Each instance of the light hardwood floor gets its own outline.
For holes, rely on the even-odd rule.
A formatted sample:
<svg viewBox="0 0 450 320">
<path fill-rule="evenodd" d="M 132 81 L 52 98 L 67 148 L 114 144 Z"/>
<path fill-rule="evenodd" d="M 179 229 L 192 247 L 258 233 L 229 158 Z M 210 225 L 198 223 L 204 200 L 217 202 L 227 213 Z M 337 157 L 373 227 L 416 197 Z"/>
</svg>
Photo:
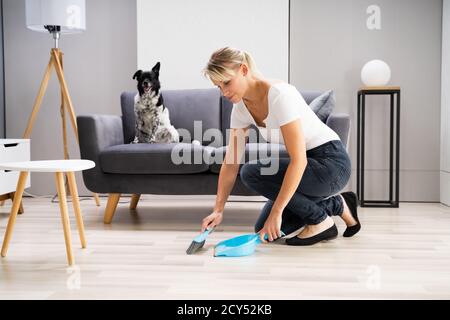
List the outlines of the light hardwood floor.
<svg viewBox="0 0 450 320">
<path fill-rule="evenodd" d="M 87 248 L 81 249 L 73 213 L 71 209 L 72 241 L 76 266 L 68 269 L 58 204 L 46 199 L 24 198 L 24 214 L 18 216 L 7 257 L 0 259 L 0 299 L 348 299 L 450 299 L 450 208 L 436 203 L 401 203 L 399 209 L 359 208 L 363 229 L 355 238 L 343 238 L 344 225 L 340 219 L 335 218 L 341 235 L 335 240 L 310 247 L 289 247 L 281 242 L 259 246 L 255 255 L 238 258 L 213 258 L 213 245 L 221 240 L 244 233 L 250 233 L 263 202 L 228 202 L 223 224 L 210 235 L 203 250 L 195 255 L 186 256 L 185 251 L 198 232 L 201 219 L 209 213 L 214 203 L 213 198 L 161 197 L 143 196 L 136 211 L 130 214 L 128 207 L 129 198 L 122 198 L 111 225 L 103 225 L 103 213 L 107 199 L 101 198 L 102 207 L 96 207 L 93 198 L 81 202 L 86 232 Z M 10 202 L 0 208 L 0 237 L 3 239 L 10 207 Z"/>
</svg>

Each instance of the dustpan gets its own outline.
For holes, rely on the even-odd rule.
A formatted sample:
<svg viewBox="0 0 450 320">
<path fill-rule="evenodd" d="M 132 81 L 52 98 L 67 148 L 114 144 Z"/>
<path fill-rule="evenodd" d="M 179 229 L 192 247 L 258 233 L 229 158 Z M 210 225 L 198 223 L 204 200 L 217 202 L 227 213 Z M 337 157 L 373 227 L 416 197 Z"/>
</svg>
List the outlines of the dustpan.
<svg viewBox="0 0 450 320">
<path fill-rule="evenodd" d="M 256 248 L 261 242 L 259 234 L 245 234 L 222 241 L 217 244 L 214 249 L 214 257 L 235 257 L 246 256 L 250 255 L 254 253 Z M 267 233 L 264 238 L 267 240 Z M 286 235 L 282 231 L 282 236 Z"/>
</svg>

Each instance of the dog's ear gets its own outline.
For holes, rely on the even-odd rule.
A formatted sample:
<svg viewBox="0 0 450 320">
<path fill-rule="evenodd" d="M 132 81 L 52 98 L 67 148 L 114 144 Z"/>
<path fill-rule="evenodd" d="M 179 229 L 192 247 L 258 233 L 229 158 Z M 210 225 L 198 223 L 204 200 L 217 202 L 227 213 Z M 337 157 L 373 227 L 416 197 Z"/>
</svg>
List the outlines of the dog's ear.
<svg viewBox="0 0 450 320">
<path fill-rule="evenodd" d="M 156 64 L 152 69 L 153 72 L 159 73 L 160 69 L 160 62 L 157 62 Z"/>
<path fill-rule="evenodd" d="M 142 73 L 142 70 L 138 70 L 138 72 L 137 70 L 135 74 L 134 74 L 132 79 L 136 79 L 138 76 L 139 78 Z"/>
</svg>

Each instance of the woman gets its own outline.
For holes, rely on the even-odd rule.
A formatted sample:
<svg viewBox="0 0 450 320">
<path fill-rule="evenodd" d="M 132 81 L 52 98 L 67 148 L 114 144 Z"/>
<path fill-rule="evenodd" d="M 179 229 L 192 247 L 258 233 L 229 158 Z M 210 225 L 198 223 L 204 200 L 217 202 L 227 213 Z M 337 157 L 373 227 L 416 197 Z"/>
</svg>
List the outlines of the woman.
<svg viewBox="0 0 450 320">
<path fill-rule="evenodd" d="M 263 209 L 255 227 L 262 241 L 266 243 L 265 236 L 270 242 L 280 237 L 282 233 L 289 234 L 299 230 L 297 235 L 285 241 L 290 245 L 311 245 L 324 240 L 330 240 L 336 237 L 338 232 L 331 215 L 339 215 L 345 222 L 347 226 L 344 237 L 354 236 L 361 228 L 357 216 L 356 196 L 352 191 L 336 195 L 348 182 L 351 172 L 351 164 L 348 155 L 337 134 L 322 122 L 314 113 L 297 90 L 289 84 L 264 78 L 258 71 L 250 54 L 230 47 L 225 47 L 213 53 L 204 71 L 205 75 L 221 90 L 222 94 L 234 104 L 231 116 L 229 145 L 220 172 L 218 183 L 218 189 L 214 211 L 203 219 L 202 230 L 216 226 L 222 222 L 224 207 L 236 179 L 244 151 L 248 129 L 251 124 L 256 125 L 267 141 L 284 144 L 290 158 L 272 158 L 270 162 L 252 161 L 243 165 L 240 172 L 241 179 L 246 186 L 269 199 Z M 264 168 L 272 167 L 274 160 L 278 169 L 274 174 L 264 174 Z"/>
</svg>

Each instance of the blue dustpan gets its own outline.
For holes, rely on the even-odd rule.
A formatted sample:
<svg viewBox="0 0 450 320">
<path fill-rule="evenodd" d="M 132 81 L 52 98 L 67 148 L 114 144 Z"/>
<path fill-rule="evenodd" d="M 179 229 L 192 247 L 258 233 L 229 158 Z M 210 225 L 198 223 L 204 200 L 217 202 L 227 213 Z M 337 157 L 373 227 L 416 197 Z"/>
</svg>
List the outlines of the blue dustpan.
<svg viewBox="0 0 450 320">
<path fill-rule="evenodd" d="M 259 234 L 247 234 L 232 238 L 222 241 L 215 246 L 214 251 L 214 257 L 220 257 L 222 256 L 227 257 L 234 257 L 247 256 L 253 254 L 257 246 L 257 245 L 261 243 L 260 236 Z M 267 240 L 267 235 L 265 235 L 265 239 Z M 285 235 L 282 231 L 283 237 Z"/>
</svg>

